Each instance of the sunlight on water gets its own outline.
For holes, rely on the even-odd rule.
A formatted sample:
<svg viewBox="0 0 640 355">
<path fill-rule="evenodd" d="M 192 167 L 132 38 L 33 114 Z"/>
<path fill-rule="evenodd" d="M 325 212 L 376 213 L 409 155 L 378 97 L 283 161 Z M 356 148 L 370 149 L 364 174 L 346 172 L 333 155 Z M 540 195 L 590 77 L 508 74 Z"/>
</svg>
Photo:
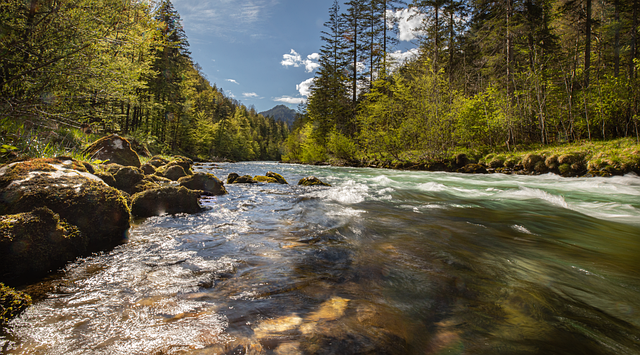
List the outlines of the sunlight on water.
<svg viewBox="0 0 640 355">
<path fill-rule="evenodd" d="M 241 163 L 199 166 L 224 180 L 229 173 L 263 175 L 268 171 L 280 172 L 291 184 L 227 185 L 229 195 L 202 198 L 207 210 L 199 214 L 155 217 L 139 222 L 131 230 L 129 241 L 110 252 L 82 259 L 68 266 L 65 273 L 49 282 L 49 295 L 29 309 L 0 335 L 0 354 L 514 354 L 640 354 L 640 178 L 634 175 L 610 178 L 563 178 L 553 175 L 534 176 L 476 175 L 305 166 L 268 163 Z M 294 185 L 301 177 L 315 175 L 333 187 L 302 187 Z"/>
</svg>

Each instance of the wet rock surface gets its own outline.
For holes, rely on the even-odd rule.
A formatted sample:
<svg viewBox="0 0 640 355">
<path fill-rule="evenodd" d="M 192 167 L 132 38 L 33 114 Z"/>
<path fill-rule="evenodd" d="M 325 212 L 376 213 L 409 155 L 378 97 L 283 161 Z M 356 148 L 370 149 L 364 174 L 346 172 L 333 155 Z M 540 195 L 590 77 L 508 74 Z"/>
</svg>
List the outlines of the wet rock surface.
<svg viewBox="0 0 640 355">
<path fill-rule="evenodd" d="M 330 184 L 326 183 L 325 183 L 318 178 L 314 176 L 309 176 L 311 177 L 306 177 L 302 179 L 298 182 L 298 185 L 303 186 L 331 186 Z"/>
<path fill-rule="evenodd" d="M 227 192 L 222 181 L 220 180 L 212 174 L 202 173 L 197 173 L 193 175 L 180 178 L 178 182 L 180 185 L 192 190 L 201 190 L 210 195 L 222 195 L 227 194 Z"/>
<path fill-rule="evenodd" d="M 117 135 L 112 135 L 101 138 L 87 147 L 82 153 L 90 155 L 92 159 L 107 160 L 111 163 L 119 164 L 125 166 L 129 166 L 140 167 L 141 165 L 138 154 L 131 148 L 131 145 L 128 140 Z"/>
<path fill-rule="evenodd" d="M 199 203 L 198 198 L 204 193 L 201 191 L 188 189 L 184 187 L 162 187 L 145 191 L 137 194 L 133 196 L 131 211 L 132 215 L 136 217 L 148 217 L 166 214 L 189 213 L 196 213 L 203 210 Z"/>
</svg>

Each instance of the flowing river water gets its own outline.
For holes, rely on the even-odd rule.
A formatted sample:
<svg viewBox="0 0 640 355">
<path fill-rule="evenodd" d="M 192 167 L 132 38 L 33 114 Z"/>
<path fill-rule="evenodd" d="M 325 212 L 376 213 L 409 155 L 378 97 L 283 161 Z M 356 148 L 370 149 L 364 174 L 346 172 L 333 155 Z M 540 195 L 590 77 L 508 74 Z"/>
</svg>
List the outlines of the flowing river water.
<svg viewBox="0 0 640 355">
<path fill-rule="evenodd" d="M 52 290 L 11 324 L 0 337 L 0 352 L 8 354 L 492 354 L 640 354 L 640 178 L 633 176 L 606 178 L 563 178 L 553 175 L 535 176 L 481 175 L 306 166 L 263 163 L 201 165 L 195 170 L 211 172 L 223 179 L 231 172 L 258 176 L 270 171 L 280 172 L 291 184 L 227 185 L 228 195 L 203 199 L 206 211 L 193 215 L 161 216 L 137 222 L 130 230 L 128 242 L 106 253 L 78 260 L 49 281 Z M 315 175 L 334 187 L 300 187 L 294 185 L 301 177 Z"/>
</svg>

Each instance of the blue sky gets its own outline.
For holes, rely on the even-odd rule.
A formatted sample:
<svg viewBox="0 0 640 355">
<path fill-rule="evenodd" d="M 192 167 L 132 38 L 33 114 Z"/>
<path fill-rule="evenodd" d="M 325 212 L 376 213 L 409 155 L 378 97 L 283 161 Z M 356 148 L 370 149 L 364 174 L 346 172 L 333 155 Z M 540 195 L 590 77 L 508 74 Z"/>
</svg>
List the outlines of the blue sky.
<svg viewBox="0 0 640 355">
<path fill-rule="evenodd" d="M 320 37 L 324 22 L 328 20 L 328 12 L 333 0 L 171 0 L 180 15 L 189 40 L 192 57 L 202 68 L 208 79 L 224 90 L 225 94 L 240 101 L 248 107 L 253 105 L 259 113 L 280 104 L 296 109 L 300 101 L 305 100 L 317 65 L 317 53 L 322 45 Z M 414 25 L 405 21 L 398 36 L 405 40 L 414 38 L 409 29 Z M 416 46 L 410 41 L 402 41 L 398 50 L 405 52 Z"/>
</svg>

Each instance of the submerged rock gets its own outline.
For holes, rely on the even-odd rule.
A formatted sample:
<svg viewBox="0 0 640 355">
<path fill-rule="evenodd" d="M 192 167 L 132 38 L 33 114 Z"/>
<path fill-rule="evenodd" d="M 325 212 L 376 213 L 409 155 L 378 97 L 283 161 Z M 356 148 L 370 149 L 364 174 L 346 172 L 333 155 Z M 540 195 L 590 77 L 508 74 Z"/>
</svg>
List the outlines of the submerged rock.
<svg viewBox="0 0 640 355">
<path fill-rule="evenodd" d="M 298 182 L 298 185 L 305 186 L 331 186 L 330 184 L 326 183 L 325 183 L 316 177 L 314 176 L 309 176 L 311 177 L 306 177 L 302 179 Z"/>
<path fill-rule="evenodd" d="M 51 270 L 55 270 L 62 267 L 68 262 L 86 253 L 89 241 L 76 227 L 64 221 L 56 214 L 46 207 L 42 207 L 30 212 L 11 215 L 0 216 L 0 276 L 3 281 L 11 282 L 16 281 L 21 282 L 45 276 Z"/>
<path fill-rule="evenodd" d="M 111 135 L 102 138 L 93 143 L 86 148 L 82 153 L 90 155 L 92 159 L 107 160 L 111 163 L 119 164 L 125 166 L 129 166 L 140 167 L 141 165 L 138 154 L 132 149 L 130 143 L 125 139 L 117 135 Z"/>
<path fill-rule="evenodd" d="M 135 217 L 148 217 L 166 214 L 189 213 L 196 213 L 203 210 L 197 199 L 202 195 L 202 191 L 192 190 L 182 187 L 162 187 L 145 191 L 137 194 L 133 196 L 131 212 Z"/>
<path fill-rule="evenodd" d="M 46 207 L 71 224 L 76 226 L 89 240 L 88 251 L 96 251 L 113 247 L 124 240 L 129 224 L 130 213 L 125 199 L 118 190 L 109 186 L 96 176 L 85 172 L 85 168 L 74 161 L 62 161 L 54 159 L 36 159 L 28 161 L 10 164 L 0 168 L 0 214 L 15 214 L 34 211 L 37 207 Z"/>
<path fill-rule="evenodd" d="M 213 175 L 204 173 L 198 173 L 191 176 L 182 177 L 177 181 L 180 185 L 192 190 L 201 190 L 211 195 L 221 195 L 228 194 L 224 186 L 223 182 Z"/>
<path fill-rule="evenodd" d="M 24 310 L 31 305 L 32 301 L 30 296 L 24 293 L 15 290 L 0 283 L 0 326 L 6 323 L 10 320 L 18 316 Z"/>
</svg>

